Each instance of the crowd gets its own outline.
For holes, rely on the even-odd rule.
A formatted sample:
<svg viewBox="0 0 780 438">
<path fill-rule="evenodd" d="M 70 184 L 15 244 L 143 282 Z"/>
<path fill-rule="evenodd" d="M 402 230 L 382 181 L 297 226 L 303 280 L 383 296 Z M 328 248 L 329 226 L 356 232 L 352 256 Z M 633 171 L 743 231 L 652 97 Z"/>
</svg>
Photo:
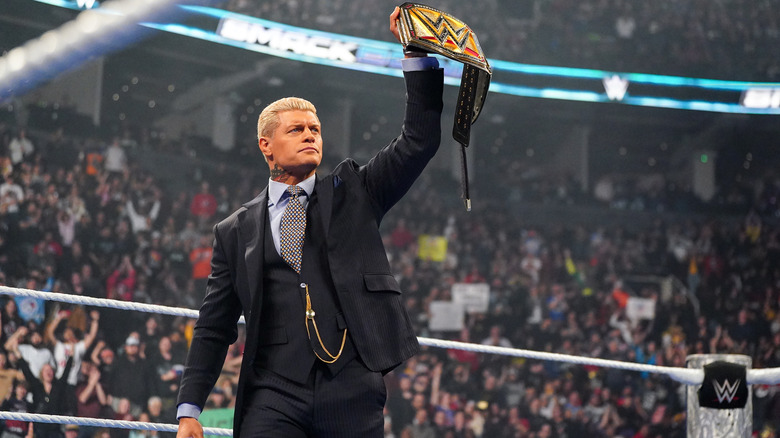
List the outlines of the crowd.
<svg viewBox="0 0 780 438">
<path fill-rule="evenodd" d="M 384 241 L 404 294 L 404 300 L 419 335 L 479 343 L 678 367 L 693 353 L 740 353 L 752 356 L 754 368 L 780 367 L 780 242 L 778 230 L 760 207 L 740 214 L 697 221 L 682 215 L 671 221 L 654 220 L 615 227 L 595 226 L 572 215 L 531 223 L 518 216 L 502 194 L 484 194 L 479 208 L 468 214 L 436 188 L 442 178 L 428 171 L 402 202 L 384 220 Z M 211 225 L 254 196 L 268 175 L 259 172 L 213 166 L 194 160 L 189 190 L 179 192 L 161 181 L 163 177 L 139 166 L 137 156 L 153 153 L 152 146 L 118 138 L 105 142 L 66 137 L 56 132 L 34 135 L 2 126 L 0 130 L 0 284 L 38 290 L 196 308 L 202 298 L 211 254 Z M 685 387 L 664 377 L 583 366 L 428 348 L 387 376 L 386 437 L 680 437 L 685 435 Z M 176 388 L 192 326 L 191 320 L 4 296 L 0 316 L 0 390 L 7 410 L 174 423 Z M 430 330 L 431 303 L 450 300 L 455 283 L 487 283 L 490 289 L 488 311 L 469 314 L 461 331 Z M 138 437 L 148 432 L 110 431 L 4 421 L 3 437 Z M 753 391 L 754 430 L 770 438 L 780 426 L 780 390 L 761 386 Z M 207 408 L 231 407 L 242 342 L 233 347 Z M 655 317 L 642 320 L 629 319 L 625 308 L 630 295 L 656 300 Z M 423 234 L 446 238 L 445 255 L 439 262 L 420 257 L 419 239 Z M 650 272 L 658 278 L 679 278 L 690 294 L 665 291 L 660 285 L 631 283 L 631 276 Z M 755 199 L 770 199 L 776 187 L 767 183 Z M 260 160 L 246 165 L 262 168 Z"/>
<path fill-rule="evenodd" d="M 491 58 L 535 64 L 730 79 L 776 81 L 780 75 L 780 64 L 772 54 L 780 36 L 780 12 L 777 4 L 771 1 L 733 0 L 713 1 L 691 0 L 664 0 L 639 4 L 626 0 L 545 0 L 523 1 L 494 0 L 475 2 L 442 1 L 426 3 L 464 20 L 475 30 L 486 53 Z M 347 1 L 321 2 L 310 0 L 262 3 L 245 0 L 229 0 L 227 9 L 262 18 L 298 26 L 381 40 L 386 38 L 386 15 L 376 11 L 388 11 L 399 3 L 379 0 L 361 3 L 360 8 Z"/>
</svg>

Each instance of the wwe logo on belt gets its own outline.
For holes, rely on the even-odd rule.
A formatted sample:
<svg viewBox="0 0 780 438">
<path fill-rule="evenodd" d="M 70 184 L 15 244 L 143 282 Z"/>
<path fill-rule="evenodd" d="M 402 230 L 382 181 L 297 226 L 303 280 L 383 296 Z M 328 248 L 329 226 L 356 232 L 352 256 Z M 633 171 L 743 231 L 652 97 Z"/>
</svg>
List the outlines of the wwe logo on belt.
<svg viewBox="0 0 780 438">
<path fill-rule="evenodd" d="M 724 380 L 722 384 L 720 384 L 716 381 L 713 381 L 713 386 L 716 392 L 719 404 L 725 400 L 730 404 L 734 400 L 738 387 L 739 389 L 740 380 L 738 379 L 731 385 L 728 380 Z"/>
<path fill-rule="evenodd" d="M 469 30 L 468 26 L 450 19 L 442 14 L 433 14 L 429 15 L 419 11 L 418 16 L 427 26 L 431 34 L 435 35 L 440 44 L 444 44 L 448 41 L 448 37 L 451 37 L 450 41 L 456 44 L 462 51 L 468 42 Z"/>
</svg>

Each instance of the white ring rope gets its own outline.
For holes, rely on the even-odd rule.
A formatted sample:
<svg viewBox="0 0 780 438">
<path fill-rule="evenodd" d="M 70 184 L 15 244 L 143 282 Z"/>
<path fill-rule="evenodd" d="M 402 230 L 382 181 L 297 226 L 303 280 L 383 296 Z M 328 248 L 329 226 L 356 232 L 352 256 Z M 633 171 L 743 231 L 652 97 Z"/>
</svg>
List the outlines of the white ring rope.
<svg viewBox="0 0 780 438">
<path fill-rule="evenodd" d="M 54 292 L 43 292 L 29 289 L 17 288 L 0 285 L 0 294 L 15 296 L 36 298 L 45 300 L 99 307 L 138 311 L 142 312 L 178 316 L 183 316 L 191 318 L 198 318 L 199 314 L 197 310 L 182 308 L 125 301 L 110 299 L 98 298 Z M 244 318 L 242 315 L 238 323 L 244 323 Z"/>
<path fill-rule="evenodd" d="M 704 374 L 702 369 L 694 369 L 674 367 L 669 367 L 588 357 L 511 348 L 442 340 L 432 338 L 418 337 L 418 341 L 423 345 L 441 348 L 448 348 L 501 355 L 553 361 L 620 369 L 666 375 L 678 382 L 689 385 L 698 385 L 702 383 Z M 27 289 L 9 287 L 0 285 L 0 294 L 31 297 L 41 299 L 94 306 L 129 310 L 194 318 L 198 318 L 198 311 L 190 309 L 81 296 L 61 293 L 43 292 Z M 780 383 L 780 368 L 759 370 L 747 370 L 747 384 L 767 384 L 772 385 Z M 239 322 L 243 323 L 243 315 Z"/>
<path fill-rule="evenodd" d="M 666 375 L 677 382 L 689 385 L 699 385 L 703 382 L 704 374 L 703 369 L 678 368 L 579 356 L 451 341 L 422 337 L 418 337 L 419 344 L 433 347 L 454 349 L 509 356 L 595 366 Z M 16 288 L 0 285 L 0 295 L 22 296 L 68 303 L 169 315 L 197 318 L 199 314 L 197 310 L 89 297 L 60 293 L 35 291 L 30 289 Z M 17 419 L 23 421 L 34 421 L 50 423 L 89 425 L 105 427 L 153 430 L 176 433 L 177 425 L 170 425 L 130 421 L 108 420 L 36 414 L 25 414 L 0 411 L 0 419 Z M 748 369 L 746 379 L 748 384 L 757 384 L 774 385 L 780 383 L 780 367 L 770 369 Z M 206 434 L 226 436 L 232 435 L 232 429 L 203 428 L 212 430 Z M 243 315 L 239 322 L 244 323 Z"/>
<path fill-rule="evenodd" d="M 178 425 L 172 424 L 166 424 L 134 421 L 110 420 L 92 418 L 54 415 L 38 414 L 0 411 L 0 420 L 15 420 L 27 422 L 32 422 L 56 424 L 73 424 L 81 426 L 90 426 L 140 430 L 145 430 L 176 433 Z M 224 429 L 220 428 L 204 427 L 204 435 L 232 436 L 232 429 Z"/>
<path fill-rule="evenodd" d="M 422 337 L 417 337 L 421 345 L 443 348 L 447 348 L 525 358 L 620 369 L 666 375 L 678 382 L 688 385 L 699 385 L 703 382 L 704 373 L 702 369 L 695 369 L 652 365 L 554 353 L 451 341 Z M 9 287 L 0 285 L 0 294 L 27 297 L 100 307 L 112 308 L 194 318 L 198 318 L 198 311 L 190 309 L 81 296 L 61 293 L 43 292 L 27 289 Z M 758 370 L 747 370 L 747 384 L 780 384 L 780 368 Z M 244 323 L 242 316 L 239 322 Z"/>
<path fill-rule="evenodd" d="M 689 385 L 698 385 L 702 383 L 704 375 L 703 370 L 684 368 L 659 366 L 639 363 L 626 362 L 595 358 L 512 348 L 434 339 L 420 337 L 418 339 L 422 345 L 494 354 L 535 359 L 570 363 L 584 365 L 591 365 L 608 368 L 615 368 L 633 371 L 667 375 L 675 381 Z"/>
</svg>

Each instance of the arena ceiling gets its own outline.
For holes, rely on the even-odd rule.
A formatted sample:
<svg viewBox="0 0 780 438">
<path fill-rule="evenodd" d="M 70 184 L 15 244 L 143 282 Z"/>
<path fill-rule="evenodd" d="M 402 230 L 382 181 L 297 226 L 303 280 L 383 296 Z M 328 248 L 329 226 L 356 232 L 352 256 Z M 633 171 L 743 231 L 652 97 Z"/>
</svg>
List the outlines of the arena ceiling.
<svg viewBox="0 0 780 438">
<path fill-rule="evenodd" d="M 371 126 L 381 119 L 397 120 L 403 101 L 399 79 L 385 76 L 293 61 L 169 33 L 153 31 L 143 40 L 104 57 L 103 103 L 101 119 L 108 124 L 115 123 L 121 114 L 134 114 L 137 121 L 152 120 L 171 108 L 177 98 L 185 94 L 207 93 L 216 81 L 252 72 L 258 72 L 251 80 L 242 82 L 232 94 L 240 102 L 239 109 L 246 120 L 238 137 L 250 137 L 254 123 L 253 108 L 276 98 L 292 94 L 308 97 L 325 110 L 345 99 L 353 102 L 354 126 Z M 735 137 L 744 132 L 777 134 L 777 124 L 771 116 L 722 115 L 717 113 L 633 107 L 624 105 L 582 103 L 549 99 L 525 98 L 491 93 L 475 133 L 496 130 L 510 131 L 508 136 L 518 138 L 535 127 L 545 124 L 576 123 L 589 124 L 599 131 L 625 136 L 623 143 L 633 145 L 630 138 L 638 129 L 645 132 L 666 131 L 675 136 L 696 136 L 720 125 L 733 130 Z M 28 0 L 3 0 L 0 4 L 0 48 L 7 50 L 20 45 L 75 18 L 78 12 Z M 448 87 L 445 97 L 449 108 L 454 107 L 456 88 Z M 129 99 L 112 100 L 112 95 L 125 92 Z M 449 131 L 449 121 L 444 121 L 444 130 Z M 156 107 L 150 108 L 148 103 L 153 100 Z M 622 129 L 612 129 L 617 123 Z"/>
</svg>

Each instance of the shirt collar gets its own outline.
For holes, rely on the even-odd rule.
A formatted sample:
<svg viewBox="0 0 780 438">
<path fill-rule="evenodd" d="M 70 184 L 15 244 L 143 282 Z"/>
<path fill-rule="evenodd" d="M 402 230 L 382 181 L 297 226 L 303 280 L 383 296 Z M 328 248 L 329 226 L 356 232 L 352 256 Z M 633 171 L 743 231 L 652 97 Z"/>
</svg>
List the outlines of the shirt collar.
<svg viewBox="0 0 780 438">
<path fill-rule="evenodd" d="M 289 185 L 285 183 L 275 181 L 269 178 L 268 196 L 269 202 L 269 206 L 277 205 L 285 195 L 287 188 Z M 312 175 L 297 185 L 305 191 L 305 195 L 310 197 L 314 189 L 316 178 L 316 174 L 312 174 Z"/>
</svg>

